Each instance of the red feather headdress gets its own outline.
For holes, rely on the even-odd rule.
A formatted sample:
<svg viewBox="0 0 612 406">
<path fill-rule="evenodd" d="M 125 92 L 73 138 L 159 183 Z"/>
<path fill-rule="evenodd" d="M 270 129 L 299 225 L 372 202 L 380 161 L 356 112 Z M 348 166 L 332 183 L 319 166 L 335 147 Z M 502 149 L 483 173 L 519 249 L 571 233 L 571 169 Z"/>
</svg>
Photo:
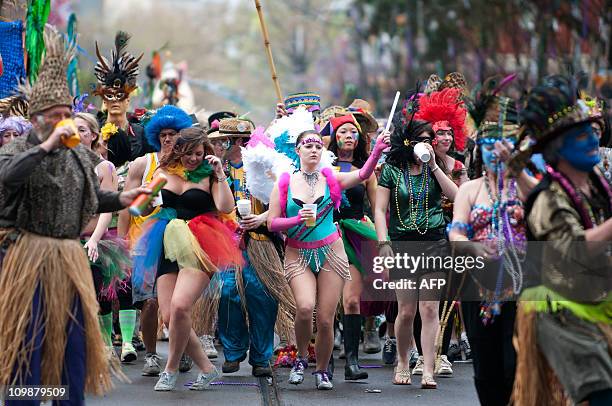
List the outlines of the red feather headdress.
<svg viewBox="0 0 612 406">
<path fill-rule="evenodd" d="M 461 100 L 461 90 L 456 88 L 447 88 L 443 90 L 434 92 L 428 95 L 424 95 L 419 98 L 419 108 L 414 118 L 431 123 L 434 130 L 449 126 L 453 131 L 455 147 L 457 151 L 464 151 L 467 136 L 465 125 L 467 112 Z"/>
</svg>

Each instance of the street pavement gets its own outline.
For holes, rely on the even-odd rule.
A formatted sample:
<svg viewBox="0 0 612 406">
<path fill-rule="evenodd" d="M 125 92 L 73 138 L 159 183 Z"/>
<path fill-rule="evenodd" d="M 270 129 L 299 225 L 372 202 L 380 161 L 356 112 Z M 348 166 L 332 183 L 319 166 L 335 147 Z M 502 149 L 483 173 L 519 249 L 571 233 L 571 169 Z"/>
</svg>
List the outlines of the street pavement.
<svg viewBox="0 0 612 406">
<path fill-rule="evenodd" d="M 301 406 L 314 405 L 337 406 L 350 404 L 351 406 L 366 405 L 407 405 L 466 406 L 479 405 L 472 379 L 473 372 L 471 363 L 453 363 L 454 376 L 450 378 L 437 378 L 438 390 L 420 390 L 420 376 L 413 376 L 413 386 L 397 386 L 391 384 L 393 367 L 382 363 L 380 354 L 360 354 L 360 364 L 368 367 L 369 378 L 363 381 L 349 382 L 344 380 L 343 360 L 338 360 L 338 351 L 335 351 L 336 363 L 333 391 L 317 391 L 314 386 L 313 365 L 306 371 L 304 384 L 296 386 L 287 383 L 289 368 L 280 368 L 275 370 L 275 378 L 271 382 L 251 376 L 251 367 L 247 362 L 243 362 L 239 371 L 232 374 L 225 374 L 211 385 L 210 389 L 204 392 L 189 391 L 187 384 L 196 378 L 197 372 L 193 370 L 187 373 L 181 373 L 175 392 L 156 392 L 152 390 L 158 378 L 141 376 L 144 353 L 139 353 L 139 360 L 132 364 L 123 365 L 124 373 L 130 378 L 131 384 L 116 381 L 114 390 L 103 398 L 91 397 L 87 399 L 87 404 L 96 406 L 109 405 L 115 406 L 132 405 L 222 405 L 245 406 L 255 405 L 274 406 Z M 158 351 L 165 362 L 168 346 L 163 342 L 158 342 Z M 220 371 L 223 360 L 221 349 L 217 347 L 220 353 L 218 358 L 212 360 Z M 379 389 L 381 393 L 366 393 L 366 389 Z"/>
</svg>

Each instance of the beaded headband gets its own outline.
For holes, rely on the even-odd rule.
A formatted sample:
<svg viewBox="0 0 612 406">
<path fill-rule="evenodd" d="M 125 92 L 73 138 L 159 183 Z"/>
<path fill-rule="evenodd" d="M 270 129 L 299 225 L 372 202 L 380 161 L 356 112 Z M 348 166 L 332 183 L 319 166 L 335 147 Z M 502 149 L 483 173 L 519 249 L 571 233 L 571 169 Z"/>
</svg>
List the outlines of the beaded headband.
<svg viewBox="0 0 612 406">
<path fill-rule="evenodd" d="M 309 143 L 316 143 L 321 145 L 322 146 L 324 145 L 321 139 L 317 137 L 307 137 L 299 142 L 297 146 L 298 149 L 302 146 Z"/>
</svg>

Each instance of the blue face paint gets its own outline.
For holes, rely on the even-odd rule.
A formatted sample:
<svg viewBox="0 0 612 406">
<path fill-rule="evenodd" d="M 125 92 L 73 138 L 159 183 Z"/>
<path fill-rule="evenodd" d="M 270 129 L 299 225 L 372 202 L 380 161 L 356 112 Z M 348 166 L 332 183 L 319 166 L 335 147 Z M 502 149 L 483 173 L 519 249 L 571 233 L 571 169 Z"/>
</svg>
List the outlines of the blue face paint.
<svg viewBox="0 0 612 406">
<path fill-rule="evenodd" d="M 574 168 L 583 172 L 589 172 L 599 163 L 600 159 L 598 152 L 599 141 L 594 133 L 590 123 L 585 123 L 567 131 L 564 137 L 562 146 L 559 150 L 559 155 L 569 163 Z"/>
<path fill-rule="evenodd" d="M 492 171 L 496 170 L 495 169 L 495 165 L 496 157 L 494 153 L 495 151 L 494 143 L 482 143 L 480 146 L 481 153 L 483 162 L 486 168 Z"/>
</svg>

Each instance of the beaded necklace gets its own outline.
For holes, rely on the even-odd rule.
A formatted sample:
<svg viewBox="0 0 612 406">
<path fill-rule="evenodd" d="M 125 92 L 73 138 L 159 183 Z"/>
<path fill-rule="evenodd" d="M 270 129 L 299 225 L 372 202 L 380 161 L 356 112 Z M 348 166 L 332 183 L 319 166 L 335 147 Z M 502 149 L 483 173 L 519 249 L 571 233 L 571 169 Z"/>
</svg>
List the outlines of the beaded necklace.
<svg viewBox="0 0 612 406">
<path fill-rule="evenodd" d="M 558 182 L 570 198 L 574 207 L 577 209 L 581 217 L 585 229 L 593 228 L 596 223 L 593 213 L 590 206 L 582 195 L 576 191 L 570 180 L 565 177 L 561 172 L 557 172 L 552 166 L 548 165 L 546 167 L 547 172 L 551 177 L 554 180 Z M 602 186 L 606 191 L 611 202 L 612 200 L 612 194 L 609 188 L 608 188 L 605 180 L 599 179 Z"/>
<path fill-rule="evenodd" d="M 508 213 L 508 203 L 516 200 L 516 185 L 514 180 L 510 180 L 507 195 L 507 201 L 503 202 L 504 180 L 504 172 L 499 164 L 496 168 L 497 190 L 495 196 L 492 192 L 486 172 L 483 172 L 485 186 L 492 209 L 491 223 L 489 231 L 489 239 L 495 238 L 497 245 L 497 254 L 501 259 L 497 276 L 495 290 L 492 298 L 482 302 L 480 312 L 482 322 L 486 325 L 493 322 L 495 317 L 501 313 L 502 301 L 507 294 L 518 294 L 522 288 L 523 282 L 523 275 L 521 263 L 524 259 L 519 253 L 515 243 L 514 231 Z M 504 271 L 510 275 L 513 284 L 511 292 L 508 288 L 502 297 L 502 287 Z"/>
<path fill-rule="evenodd" d="M 414 197 L 415 193 L 413 187 L 412 180 L 412 176 L 410 173 L 410 167 L 402 171 L 398 176 L 396 180 L 395 197 L 396 208 L 397 216 L 401 226 L 408 231 L 412 229 L 423 235 L 427 233 L 429 225 L 428 216 L 429 218 L 429 167 L 423 164 L 421 173 L 422 179 L 420 189 L 417 194 L 416 203 Z M 400 176 L 403 175 L 404 181 L 408 190 L 409 198 L 410 227 L 405 224 L 402 219 L 399 208 L 399 198 Z M 421 212 L 425 213 L 426 223 L 425 228 L 422 232 L 418 227 L 417 222 L 420 207 Z"/>
</svg>

